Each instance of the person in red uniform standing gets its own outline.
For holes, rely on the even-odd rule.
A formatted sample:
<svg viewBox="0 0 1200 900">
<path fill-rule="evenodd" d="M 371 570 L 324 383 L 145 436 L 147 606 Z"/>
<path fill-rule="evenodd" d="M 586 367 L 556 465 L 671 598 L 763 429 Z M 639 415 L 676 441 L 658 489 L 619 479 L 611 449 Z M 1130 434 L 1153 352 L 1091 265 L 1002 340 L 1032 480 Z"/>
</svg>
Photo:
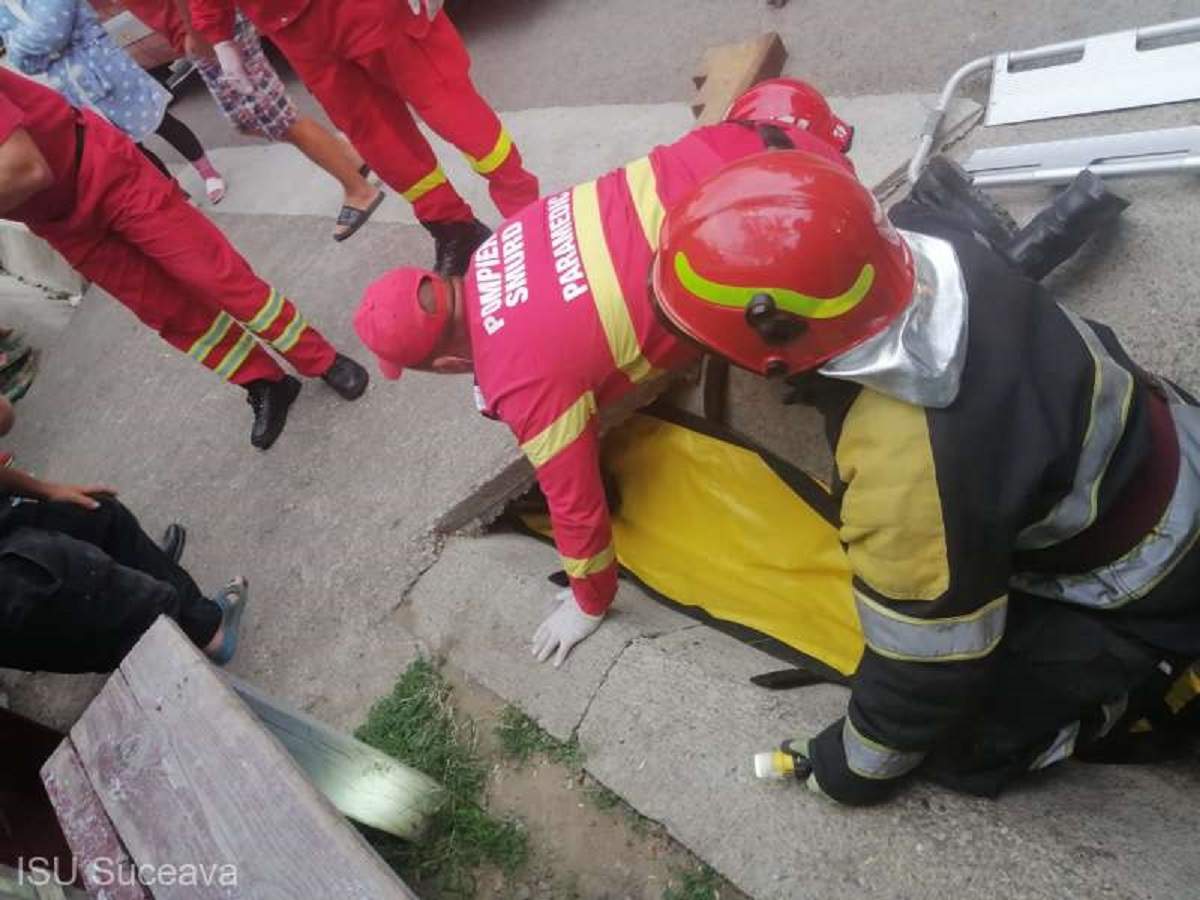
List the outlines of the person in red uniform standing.
<svg viewBox="0 0 1200 900">
<path fill-rule="evenodd" d="M 74 109 L 55 92 L 7 70 L 0 69 L 0 216 L 23 223 L 58 250 L 80 273 L 112 294 L 168 342 L 229 381 L 246 388 L 255 416 L 250 442 L 266 450 L 283 429 L 289 407 L 301 387 L 298 380 L 286 374 L 255 338 L 271 346 L 303 375 L 321 378 L 346 399 L 356 399 L 365 389 L 369 376 L 359 364 L 337 352 L 280 292 L 258 277 L 219 230 L 188 203 L 177 184 L 162 175 L 127 137 L 91 111 Z"/>
<path fill-rule="evenodd" d="M 490 234 L 450 183 L 409 110 L 409 105 L 431 128 L 465 154 L 476 171 L 488 179 L 491 197 L 503 216 L 511 216 L 538 198 L 538 181 L 523 166 L 520 153 L 494 111 L 479 94 L 469 75 L 470 58 L 456 29 L 442 9 L 440 0 L 223 0 L 190 0 L 193 27 L 214 46 L 224 71 L 237 78 L 243 67 L 232 35 L 237 6 L 282 51 L 304 83 L 377 174 L 408 201 L 436 243 L 436 270 L 445 275 L 463 275 L 473 250 Z"/>
<path fill-rule="evenodd" d="M 616 592 L 617 571 L 607 505 L 598 460 L 601 414 L 623 400 L 622 408 L 647 397 L 633 393 L 662 374 L 698 359 L 698 352 L 667 329 L 657 317 L 646 286 L 666 211 L 701 181 L 736 160 L 774 148 L 800 148 L 853 172 L 843 154 L 851 132 L 833 116 L 828 129 L 810 131 L 782 121 L 755 121 L 756 104 L 736 106 L 737 121 L 697 129 L 680 140 L 593 181 L 541 200 L 507 221 L 476 251 L 465 279 L 445 279 L 416 267 L 395 270 L 369 286 L 354 320 L 358 334 L 379 359 L 384 377 L 399 378 L 403 367 L 448 374 L 474 371 L 480 411 L 508 423 L 533 466 L 549 506 L 555 539 L 571 587 L 534 637 L 533 652 L 542 662 L 554 654 L 556 666 L 599 625 Z"/>
</svg>

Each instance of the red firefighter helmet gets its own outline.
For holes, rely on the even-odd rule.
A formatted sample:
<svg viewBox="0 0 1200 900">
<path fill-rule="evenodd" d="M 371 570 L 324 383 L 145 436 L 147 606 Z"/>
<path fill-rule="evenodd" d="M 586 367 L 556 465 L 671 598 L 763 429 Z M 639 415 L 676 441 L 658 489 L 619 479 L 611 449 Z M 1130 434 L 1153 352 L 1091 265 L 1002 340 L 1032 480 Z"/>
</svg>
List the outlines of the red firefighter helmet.
<svg viewBox="0 0 1200 900">
<path fill-rule="evenodd" d="M 779 121 L 804 129 L 832 144 L 839 152 L 848 153 L 853 140 L 854 128 L 834 114 L 824 96 L 814 86 L 796 79 L 778 78 L 764 81 L 752 87 L 734 101 L 725 116 L 724 120 Z"/>
<path fill-rule="evenodd" d="M 693 340 L 744 368 L 766 375 L 809 371 L 882 331 L 909 304 L 915 275 L 910 251 L 871 194 L 849 173 L 815 155 L 796 151 L 775 151 L 748 157 L 733 163 L 695 189 L 665 216 L 662 242 L 652 268 L 652 286 L 659 309 L 671 323 Z"/>
</svg>

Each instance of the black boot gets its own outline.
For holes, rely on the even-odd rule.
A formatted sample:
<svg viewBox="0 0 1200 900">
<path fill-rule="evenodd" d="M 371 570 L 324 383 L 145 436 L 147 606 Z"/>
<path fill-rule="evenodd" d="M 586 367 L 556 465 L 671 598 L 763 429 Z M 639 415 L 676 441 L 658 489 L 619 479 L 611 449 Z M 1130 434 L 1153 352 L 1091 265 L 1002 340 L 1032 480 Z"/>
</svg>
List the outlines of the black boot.
<svg viewBox="0 0 1200 900">
<path fill-rule="evenodd" d="M 930 160 L 925 170 L 912 188 L 909 199 L 925 207 L 943 212 L 965 224 L 991 244 L 998 252 L 1011 241 L 1017 232 L 1017 225 L 1009 212 L 974 185 L 969 175 L 959 166 L 943 156 L 936 156 Z"/>
<path fill-rule="evenodd" d="M 369 383 L 369 376 L 365 368 L 352 359 L 338 353 L 329 369 L 320 377 L 344 399 L 349 400 L 354 400 L 361 396 Z"/>
<path fill-rule="evenodd" d="M 1115 220 L 1130 203 L 1108 190 L 1100 178 L 1088 170 L 1084 170 L 1075 179 L 1050 205 L 1036 216 L 1001 249 L 1014 265 L 1031 279 L 1040 280 L 1069 258 L 1094 234 Z"/>
<path fill-rule="evenodd" d="M 174 563 L 179 564 L 186 542 L 186 529 L 181 523 L 171 523 L 165 530 L 160 543 L 160 547 L 164 554 Z"/>
<path fill-rule="evenodd" d="M 276 381 L 258 380 L 245 385 L 248 395 L 247 400 L 254 412 L 254 421 L 251 433 L 251 444 L 258 449 L 265 450 L 271 446 L 281 433 L 286 423 L 289 407 L 296 398 L 301 388 L 300 382 L 294 377 L 285 375 L 283 379 Z"/>
<path fill-rule="evenodd" d="M 465 275 L 472 256 L 476 249 L 491 236 L 491 230 L 476 218 L 470 221 L 448 222 L 423 222 L 422 224 L 435 240 L 436 256 L 434 270 L 443 277 L 460 276 Z"/>
</svg>

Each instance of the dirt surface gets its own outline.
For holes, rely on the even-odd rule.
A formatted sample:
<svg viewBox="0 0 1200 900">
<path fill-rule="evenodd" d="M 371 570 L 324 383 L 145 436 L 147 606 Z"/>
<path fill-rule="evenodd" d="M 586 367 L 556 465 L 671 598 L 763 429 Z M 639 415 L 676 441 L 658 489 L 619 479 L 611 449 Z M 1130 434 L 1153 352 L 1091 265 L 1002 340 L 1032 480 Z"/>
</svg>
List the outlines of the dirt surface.
<svg viewBox="0 0 1200 900">
<path fill-rule="evenodd" d="M 453 702 L 457 712 L 475 721 L 481 755 L 492 763 L 486 802 L 493 815 L 517 817 L 527 826 L 532 850 L 529 864 L 513 879 L 495 871 L 480 874 L 478 898 L 497 897 L 526 900 L 660 900 L 669 887 L 679 888 L 679 873 L 698 871 L 702 864 L 655 823 L 641 817 L 593 781 L 558 764 L 535 758 L 522 767 L 502 759 L 495 731 L 505 703 L 501 698 L 447 666 L 441 670 L 454 687 Z M 748 900 L 747 896 L 722 880 L 718 889 L 719 900 Z M 707 898 L 713 894 L 689 894 L 687 900 Z"/>
</svg>

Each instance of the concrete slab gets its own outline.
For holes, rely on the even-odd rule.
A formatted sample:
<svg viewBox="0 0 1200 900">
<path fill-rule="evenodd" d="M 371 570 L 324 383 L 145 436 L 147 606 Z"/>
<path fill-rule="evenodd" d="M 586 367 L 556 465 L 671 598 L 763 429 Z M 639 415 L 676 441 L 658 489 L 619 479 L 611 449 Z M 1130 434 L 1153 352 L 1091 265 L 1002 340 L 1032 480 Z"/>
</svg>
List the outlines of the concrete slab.
<svg viewBox="0 0 1200 900">
<path fill-rule="evenodd" d="M 652 601 L 624 582 L 604 627 L 574 651 L 560 671 L 534 660 L 530 652 L 531 638 L 550 608 L 558 589 L 545 579 L 561 566 L 554 548 L 523 535 L 497 534 L 479 539 L 454 539 L 447 543 L 436 565 L 426 572 L 411 593 L 403 614 L 408 627 L 437 655 L 444 658 L 495 693 L 520 706 L 560 740 L 569 738 L 582 720 L 592 697 L 629 644 L 639 638 L 697 627 L 695 622 Z"/>
<path fill-rule="evenodd" d="M 1200 223 L 1195 214 L 1200 185 L 1194 175 L 1112 180 L 1108 186 L 1132 202 L 1113 231 L 1090 241 L 1078 255 L 1050 276 L 1045 283 L 1058 297 L 1082 314 L 1111 325 L 1139 363 L 1192 389 L 1200 388 L 1200 357 L 1193 351 L 1200 341 L 1200 317 L 1196 315 L 1195 286 L 1200 278 L 1200 261 L 1194 249 L 1200 241 Z M 1193 124 L 1200 113 L 1200 103 L 1186 103 L 1116 114 L 1091 116 L 999 128 L 977 128 L 954 152 L 955 156 L 968 154 L 973 148 L 1076 137 L 1091 134 L 1177 127 Z M 1054 187 L 994 188 L 990 194 L 1012 210 L 1021 223 L 1055 196 Z"/>
<path fill-rule="evenodd" d="M 0 269 L 34 284 L 73 295 L 81 294 L 86 286 L 86 280 L 74 270 L 59 253 L 43 240 L 32 233 L 21 223 L 0 219 Z"/>
<path fill-rule="evenodd" d="M 829 98 L 832 107 L 838 115 L 855 127 L 855 137 L 850 156 L 855 164 L 860 180 L 882 196 L 902 173 L 913 153 L 926 120 L 937 99 L 936 95 L 903 93 Z M 982 116 L 982 107 L 971 99 L 959 98 L 952 104 L 945 117 L 942 144 L 947 145 L 961 138 Z"/>
<path fill-rule="evenodd" d="M 513 135 L 530 170 L 541 176 L 544 195 L 586 181 L 645 153 L 656 144 L 674 140 L 692 126 L 692 115 L 686 102 L 657 104 L 592 106 L 575 108 L 549 107 L 504 113 L 504 123 Z M 342 200 L 338 184 L 287 144 L 216 149 L 212 157 L 228 181 L 229 192 L 216 209 L 223 213 L 248 214 L 334 216 Z M 481 218 L 495 224 L 499 218 L 487 193 L 486 181 L 475 174 L 459 151 L 423 127 L 448 177 Z M 402 198 L 391 195 L 373 216 L 372 221 L 417 224 L 410 207 Z M 190 167 L 174 166 L 185 187 L 196 196 L 203 196 L 200 178 Z"/>
<path fill-rule="evenodd" d="M 78 306 L 78 298 L 64 298 L 58 291 L 50 291 L 23 281 L 9 275 L 0 274 L 0 324 L 21 329 L 26 335 L 29 344 L 35 347 L 46 346 L 56 338 L 68 325 Z"/>
<path fill-rule="evenodd" d="M 191 525 L 187 564 L 201 586 L 211 590 L 237 571 L 249 577 L 254 595 L 235 672 L 319 717 L 350 720 L 402 670 L 408 651 L 394 650 L 379 635 L 389 635 L 398 648 L 407 636 L 389 630 L 388 617 L 409 585 L 437 555 L 429 527 L 445 509 L 448 497 L 461 497 L 514 451 L 510 432 L 475 413 L 470 380 L 410 374 L 396 384 L 378 379 L 358 402 L 346 404 L 321 383 L 306 384 L 280 441 L 265 455 L 249 447 L 250 412 L 242 394 L 168 346 L 113 300 L 94 290 L 56 343 L 46 346 L 40 375 L 18 410 L 18 424 L 4 444 L 24 465 L 50 478 L 113 483 L 153 535 L 174 518 Z M 351 312 L 366 282 L 388 266 L 428 254 L 427 237 L 420 229 L 374 224 L 345 245 L 328 239 L 328 222 L 314 218 L 223 217 L 219 223 L 263 275 L 294 295 L 304 313 L 336 343 L 366 361 L 351 331 Z M 379 677 L 360 690 L 363 666 L 373 667 Z"/>
<path fill-rule="evenodd" d="M 844 711 L 845 690 L 827 686 L 775 694 L 750 685 L 749 676 L 777 666 L 762 654 L 710 629 L 701 629 L 634 641 L 614 666 L 589 709 L 579 732 L 590 772 L 648 816 L 664 823 L 672 834 L 746 892 L 760 900 L 875 896 L 893 898 L 952 896 L 971 900 L 998 897 L 1054 898 L 1071 897 L 1174 898 L 1192 893 L 1200 867 L 1194 854 L 1181 853 L 1196 817 L 1177 806 L 1200 782 L 1196 770 L 1069 766 L 995 802 L 954 796 L 930 786 L 916 785 L 891 805 L 869 810 L 843 809 L 808 793 L 793 782 L 758 782 L 752 774 L 751 756 L 786 737 L 811 735 Z"/>
</svg>

